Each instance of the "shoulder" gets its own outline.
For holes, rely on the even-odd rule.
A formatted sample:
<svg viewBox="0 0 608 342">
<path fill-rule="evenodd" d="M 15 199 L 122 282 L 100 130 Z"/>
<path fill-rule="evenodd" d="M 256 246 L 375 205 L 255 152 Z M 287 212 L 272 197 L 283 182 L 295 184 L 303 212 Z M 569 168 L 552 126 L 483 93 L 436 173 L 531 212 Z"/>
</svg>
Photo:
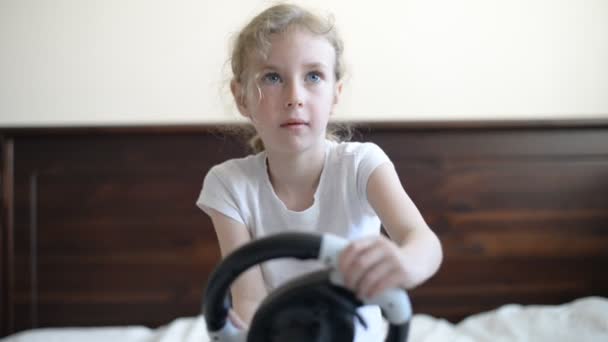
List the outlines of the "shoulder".
<svg viewBox="0 0 608 342">
<path fill-rule="evenodd" d="M 340 160 L 347 158 L 351 159 L 355 161 L 360 161 L 364 159 L 376 156 L 386 156 L 385 152 L 377 145 L 372 142 L 329 142 L 331 156 L 335 159 Z"/>
<path fill-rule="evenodd" d="M 222 179 L 227 179 L 234 180 L 242 177 L 251 178 L 255 178 L 260 168 L 264 161 L 264 157 L 260 152 L 259 154 L 246 156 L 246 157 L 230 159 L 214 166 L 209 170 L 208 174 Z"/>
<path fill-rule="evenodd" d="M 241 158 L 230 159 L 214 166 L 210 169 L 205 177 L 204 186 L 215 188 L 219 186 L 226 189 L 243 189 L 252 187 L 256 187 L 263 178 L 263 171 L 264 157 L 261 153 L 255 155 L 251 155 Z"/>
<path fill-rule="evenodd" d="M 384 163 L 391 163 L 390 159 L 382 149 L 374 143 L 370 142 L 329 142 L 329 163 L 335 167 L 339 174 L 352 179 L 362 186 L 367 185 L 367 180 L 372 172 L 380 165 Z"/>
<path fill-rule="evenodd" d="M 246 222 L 245 214 L 246 202 L 255 194 L 261 183 L 260 170 L 264 160 L 262 155 L 252 155 L 243 158 L 231 159 L 216 165 L 211 168 L 206 175 L 203 184 L 197 203 L 200 208 L 209 213 L 208 208 L 212 208 L 219 212 L 240 222 Z"/>
<path fill-rule="evenodd" d="M 263 163 L 262 155 L 252 155 L 243 158 L 231 159 L 216 165 L 211 168 L 206 175 L 204 180 L 202 189 L 196 202 L 197 206 L 211 216 L 215 214 L 214 210 L 238 222 L 245 224 L 248 219 L 248 204 L 260 181 L 260 172 L 256 169 L 261 168 L 257 163 Z"/>
<path fill-rule="evenodd" d="M 358 194 L 361 199 L 367 199 L 367 183 L 372 173 L 381 165 L 386 163 L 392 164 L 391 160 L 379 146 L 371 142 L 346 142 L 338 143 L 332 142 L 330 149 L 330 160 L 340 171 L 337 173 L 344 177 L 347 183 L 351 184 Z"/>
</svg>

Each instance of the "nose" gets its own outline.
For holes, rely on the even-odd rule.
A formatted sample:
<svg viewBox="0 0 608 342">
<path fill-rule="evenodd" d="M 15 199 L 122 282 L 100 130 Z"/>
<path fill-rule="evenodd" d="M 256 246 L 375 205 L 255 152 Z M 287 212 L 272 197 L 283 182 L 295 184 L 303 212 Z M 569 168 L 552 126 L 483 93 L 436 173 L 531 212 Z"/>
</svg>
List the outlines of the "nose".
<svg viewBox="0 0 608 342">
<path fill-rule="evenodd" d="M 294 107 L 298 108 L 303 106 L 302 92 L 299 86 L 296 82 L 287 82 L 286 87 L 286 96 L 285 107 L 288 108 L 294 108 Z"/>
</svg>

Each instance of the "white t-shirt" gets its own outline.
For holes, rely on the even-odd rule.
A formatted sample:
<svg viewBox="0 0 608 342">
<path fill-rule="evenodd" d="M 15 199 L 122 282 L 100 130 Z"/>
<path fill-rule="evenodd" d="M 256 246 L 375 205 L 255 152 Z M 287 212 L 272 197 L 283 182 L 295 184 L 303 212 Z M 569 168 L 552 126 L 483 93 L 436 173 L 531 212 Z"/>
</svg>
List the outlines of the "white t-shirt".
<svg viewBox="0 0 608 342">
<path fill-rule="evenodd" d="M 370 143 L 347 142 L 339 143 L 327 140 L 326 145 L 325 162 L 314 198 L 314 203 L 306 210 L 297 212 L 288 209 L 276 194 L 269 179 L 266 164 L 266 153 L 262 152 L 242 158 L 229 160 L 212 168 L 205 177 L 203 188 L 196 203 L 206 213 L 211 208 L 245 225 L 254 239 L 280 232 L 295 231 L 322 233 L 331 233 L 352 240 L 366 236 L 379 234 L 381 222 L 367 199 L 367 183 L 371 174 L 379 165 L 392 162 L 377 145 Z M 322 265 L 318 262 L 287 259 L 268 261 L 261 265 L 262 273 L 267 289 L 271 291 L 294 277 L 319 269 Z M 371 327 L 382 325 L 373 322 L 381 319 L 379 311 L 374 306 L 361 311 Z M 356 340 L 364 341 L 371 337 L 364 338 L 358 331 Z M 365 335 L 377 329 L 370 329 Z"/>
</svg>

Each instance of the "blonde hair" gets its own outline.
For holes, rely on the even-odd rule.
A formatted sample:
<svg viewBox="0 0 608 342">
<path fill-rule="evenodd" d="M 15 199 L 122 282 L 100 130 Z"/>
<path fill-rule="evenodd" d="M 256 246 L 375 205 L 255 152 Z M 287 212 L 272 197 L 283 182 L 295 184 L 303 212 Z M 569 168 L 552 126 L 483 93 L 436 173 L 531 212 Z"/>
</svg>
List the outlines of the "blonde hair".
<svg viewBox="0 0 608 342">
<path fill-rule="evenodd" d="M 252 81 L 256 79 L 256 75 L 251 75 L 249 62 L 251 61 L 252 54 L 257 53 L 262 59 L 266 59 L 271 46 L 270 42 L 272 35 L 282 33 L 293 27 L 306 29 L 311 33 L 323 36 L 333 46 L 336 55 L 334 69 L 335 80 L 339 81 L 343 78 L 345 71 L 343 57 L 343 43 L 337 32 L 332 17 L 324 18 L 296 5 L 290 4 L 281 4 L 270 7 L 255 17 L 240 31 L 233 43 L 231 59 L 231 65 L 233 76 L 233 80 L 242 84 L 245 91 L 240 95 L 244 97 L 250 88 Z M 339 141 L 350 138 L 350 130 L 346 125 L 330 124 L 327 130 L 327 139 Z M 254 152 L 264 151 L 264 145 L 259 136 L 255 135 L 248 142 Z M 346 133 L 341 137 L 338 131 L 342 131 Z M 242 101 L 242 98 L 236 100 Z"/>
</svg>

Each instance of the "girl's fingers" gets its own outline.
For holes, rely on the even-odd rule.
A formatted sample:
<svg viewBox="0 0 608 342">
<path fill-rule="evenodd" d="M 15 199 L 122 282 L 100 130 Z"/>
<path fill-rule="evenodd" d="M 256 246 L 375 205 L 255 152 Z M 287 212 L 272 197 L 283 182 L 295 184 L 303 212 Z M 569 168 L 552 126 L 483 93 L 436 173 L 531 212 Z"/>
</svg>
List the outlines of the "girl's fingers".
<svg viewBox="0 0 608 342">
<path fill-rule="evenodd" d="M 371 237 L 355 241 L 348 245 L 340 257 L 339 264 L 339 268 L 344 277 L 344 284 L 362 298 L 368 298 L 374 296 L 391 287 L 404 287 L 406 275 L 400 253 L 398 247 L 388 240 L 381 237 Z"/>
<path fill-rule="evenodd" d="M 370 296 L 376 296 L 380 294 L 386 290 L 392 288 L 396 288 L 405 289 L 404 283 L 405 281 L 402 274 L 394 273 L 389 275 L 387 279 L 384 280 L 384 283 L 377 283 L 370 291 Z"/>
<path fill-rule="evenodd" d="M 347 286 L 355 291 L 359 291 L 361 286 L 362 281 L 366 278 L 371 271 L 383 265 L 385 258 L 385 254 L 383 250 L 376 248 L 370 248 L 362 253 L 346 271 L 345 282 Z"/>
<path fill-rule="evenodd" d="M 360 298 L 371 298 L 381 293 L 389 288 L 397 287 L 401 283 L 402 275 L 399 271 L 399 269 L 396 265 L 387 263 L 374 268 L 370 270 L 362 281 L 358 289 L 357 293 Z"/>
<path fill-rule="evenodd" d="M 231 309 L 230 311 L 229 309 L 229 316 L 228 314 L 229 319 L 235 327 L 242 330 L 247 328 L 247 324 L 241 319 L 235 311 Z"/>
<path fill-rule="evenodd" d="M 339 259 L 339 266 L 342 270 L 348 268 L 362 251 L 368 248 L 373 244 L 375 239 L 371 238 L 366 238 L 358 240 L 349 243 L 348 246 L 341 252 Z"/>
<path fill-rule="evenodd" d="M 351 255 L 347 255 L 344 261 L 341 265 L 340 270 L 344 276 L 345 285 L 351 289 L 356 291 L 361 280 L 369 270 L 371 268 L 382 262 L 385 257 L 385 252 L 380 248 L 371 244 L 365 243 L 350 249 Z"/>
</svg>

